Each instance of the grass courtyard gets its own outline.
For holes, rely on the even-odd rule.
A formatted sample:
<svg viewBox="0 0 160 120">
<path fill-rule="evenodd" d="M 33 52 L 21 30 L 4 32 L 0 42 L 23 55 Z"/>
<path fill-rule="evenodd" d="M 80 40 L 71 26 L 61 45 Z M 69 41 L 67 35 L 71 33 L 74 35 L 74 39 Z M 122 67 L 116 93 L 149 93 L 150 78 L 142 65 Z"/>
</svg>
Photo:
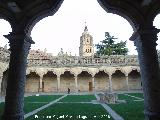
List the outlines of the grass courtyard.
<svg viewBox="0 0 160 120">
<path fill-rule="evenodd" d="M 121 116 L 125 119 L 123 120 L 144 120 L 144 115 L 143 110 L 144 112 L 144 107 L 143 94 L 141 93 L 128 93 L 130 94 L 126 93 L 129 95 L 130 95 L 132 96 L 128 96 L 123 94 L 119 94 L 118 97 L 121 100 L 126 100 L 127 103 L 115 104 L 109 104 L 109 106 Z M 141 99 L 133 98 L 136 97 L 140 98 Z M 135 97 L 130 97 L 133 96 Z"/>
<path fill-rule="evenodd" d="M 95 104 L 94 102 L 97 98 L 93 95 L 68 95 L 56 103 L 48 107 L 29 117 L 25 120 L 46 120 L 48 119 L 53 120 L 57 120 L 57 118 L 61 120 L 109 120 L 113 120 L 113 119 L 109 113 L 99 104 Z M 121 100 L 126 100 L 126 103 L 116 104 L 109 104 L 110 107 L 126 120 L 143 120 L 144 118 L 143 109 L 144 111 L 143 103 L 144 105 L 143 98 L 143 94 L 141 93 L 128 93 L 126 94 L 118 94 L 118 98 Z M 62 95 L 42 95 L 40 96 L 33 96 L 25 97 L 24 106 L 25 104 L 24 108 L 25 114 L 30 112 L 42 106 L 47 104 L 52 101 L 62 97 Z M 4 103 L 0 103 L 0 114 L 2 114 Z"/>
<path fill-rule="evenodd" d="M 60 95 L 56 95 L 52 96 L 48 95 L 42 95 L 40 96 L 29 96 L 24 98 L 24 112 L 25 114 L 34 110 L 50 102 L 51 101 L 52 101 L 62 96 Z M 4 106 L 4 103 L 0 103 L 0 117 L 2 115 Z M 1 117 L 0 119 L 1 120 Z"/>
</svg>

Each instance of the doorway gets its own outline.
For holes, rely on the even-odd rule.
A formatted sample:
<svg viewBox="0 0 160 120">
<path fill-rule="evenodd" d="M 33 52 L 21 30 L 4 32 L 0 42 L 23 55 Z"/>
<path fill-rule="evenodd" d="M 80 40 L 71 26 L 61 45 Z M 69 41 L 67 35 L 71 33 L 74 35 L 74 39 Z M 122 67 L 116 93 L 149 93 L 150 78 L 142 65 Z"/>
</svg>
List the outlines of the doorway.
<svg viewBox="0 0 160 120">
<path fill-rule="evenodd" d="M 89 83 L 89 90 L 90 92 L 93 91 L 93 85 L 91 81 Z"/>
</svg>

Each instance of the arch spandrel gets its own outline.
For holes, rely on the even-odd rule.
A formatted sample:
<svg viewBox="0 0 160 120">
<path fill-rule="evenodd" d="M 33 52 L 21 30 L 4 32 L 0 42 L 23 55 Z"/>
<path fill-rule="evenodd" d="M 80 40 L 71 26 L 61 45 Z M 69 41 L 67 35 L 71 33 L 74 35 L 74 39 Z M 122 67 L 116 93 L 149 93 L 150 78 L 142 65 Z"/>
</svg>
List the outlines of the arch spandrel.
<svg viewBox="0 0 160 120">
<path fill-rule="evenodd" d="M 103 71 L 106 73 L 110 76 L 114 73 L 115 73 L 116 69 L 115 67 L 108 67 Z"/>
<path fill-rule="evenodd" d="M 140 67 L 138 66 L 132 66 L 132 69 L 129 74 L 134 70 L 138 70 L 136 71 L 140 73 Z"/>
<path fill-rule="evenodd" d="M 15 16 L 12 11 L 11 11 L 7 5 L 7 4 L 0 2 L 0 19 L 3 19 L 9 22 L 11 26 L 12 29 L 14 25 L 16 20 L 15 21 Z"/>
<path fill-rule="evenodd" d="M 45 1 L 39 0 L 37 3 L 37 1 L 26 8 L 25 13 L 26 13 L 26 17 L 23 18 L 23 20 L 24 20 L 26 24 L 25 25 L 25 31 L 30 34 L 31 34 L 31 32 L 36 23 L 43 19 L 43 18 L 54 15 L 57 12 L 64 0 L 55 0 Z M 30 19 L 28 19 L 28 16 L 30 16 Z"/>
<path fill-rule="evenodd" d="M 139 28 L 139 23 L 143 23 L 142 24 L 144 23 L 144 19 L 142 15 L 141 15 L 137 6 L 139 4 L 134 4 L 136 3 L 135 1 L 127 0 L 124 1 L 120 0 L 97 0 L 101 7 L 107 12 L 111 13 L 116 14 L 126 19 L 131 25 L 134 31 L 138 28 Z"/>
<path fill-rule="evenodd" d="M 100 71 L 99 70 L 98 68 L 88 68 L 88 71 L 87 72 L 93 76 Z"/>
<path fill-rule="evenodd" d="M 127 67 L 123 67 L 119 70 L 122 70 L 120 71 L 126 75 L 124 76 L 128 76 L 128 75 L 132 70 L 132 66 L 125 66 Z"/>
<path fill-rule="evenodd" d="M 72 73 L 75 77 L 76 75 L 75 71 L 70 68 L 62 68 L 60 69 L 59 70 L 60 75 L 61 75 L 68 71 L 68 73 L 69 71 L 71 75 Z"/>
<path fill-rule="evenodd" d="M 56 74 L 55 70 L 50 68 L 47 68 L 44 70 L 44 74 L 42 75 L 45 75 L 49 72 L 51 72 L 56 75 Z"/>
<path fill-rule="evenodd" d="M 42 76 L 46 73 L 46 69 L 42 68 L 35 68 L 35 72 L 40 76 Z"/>
<path fill-rule="evenodd" d="M 26 75 L 30 74 L 30 70 L 28 69 L 26 69 Z"/>
<path fill-rule="evenodd" d="M 74 72 L 75 77 L 76 76 L 82 72 L 82 69 L 79 67 L 75 67 L 77 68 L 70 68 L 70 70 L 73 74 Z"/>
<path fill-rule="evenodd" d="M 36 70 L 36 68 L 32 67 L 28 68 L 27 67 L 26 74 L 26 75 L 31 74 L 29 73 L 34 72 L 39 75 Z"/>
<path fill-rule="evenodd" d="M 148 12 L 147 11 L 148 17 L 147 19 L 149 20 L 150 23 L 151 21 L 153 26 L 153 22 L 155 18 L 160 12 L 160 4 L 159 0 L 153 0 L 155 1 L 152 0 L 152 5 L 151 3 L 150 8 Z"/>
</svg>

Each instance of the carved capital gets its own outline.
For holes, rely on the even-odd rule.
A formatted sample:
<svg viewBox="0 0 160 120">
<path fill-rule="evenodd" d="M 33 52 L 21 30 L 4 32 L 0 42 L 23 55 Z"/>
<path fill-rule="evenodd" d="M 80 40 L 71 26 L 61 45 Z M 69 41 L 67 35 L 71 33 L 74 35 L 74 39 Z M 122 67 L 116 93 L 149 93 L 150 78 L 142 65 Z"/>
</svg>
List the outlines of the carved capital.
<svg viewBox="0 0 160 120">
<path fill-rule="evenodd" d="M 134 32 L 133 34 L 130 38 L 130 40 L 134 41 L 135 46 L 140 47 L 143 45 L 141 44 L 146 45 L 149 47 L 156 47 L 157 44 L 156 43 L 157 39 L 158 41 L 157 34 L 159 31 L 160 33 L 160 30 L 154 27 L 152 28 L 144 29 L 140 29 Z"/>
<path fill-rule="evenodd" d="M 10 32 L 10 34 L 6 35 L 3 36 L 8 39 L 10 44 L 10 49 L 11 51 L 16 50 L 18 51 L 19 49 L 21 52 L 22 49 L 26 51 L 29 51 L 31 44 L 34 44 L 34 42 L 31 37 L 27 34 L 23 33 L 16 33 Z"/>
</svg>

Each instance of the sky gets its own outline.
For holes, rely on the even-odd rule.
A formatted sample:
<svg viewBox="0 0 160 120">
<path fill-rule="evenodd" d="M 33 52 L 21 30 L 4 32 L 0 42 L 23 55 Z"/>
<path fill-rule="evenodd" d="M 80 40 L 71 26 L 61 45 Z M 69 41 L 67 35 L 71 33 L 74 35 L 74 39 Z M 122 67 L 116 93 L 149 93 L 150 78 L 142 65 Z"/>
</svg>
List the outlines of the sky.
<svg viewBox="0 0 160 120">
<path fill-rule="evenodd" d="M 35 44 L 32 45 L 31 49 L 39 49 L 43 51 L 46 47 L 47 51 L 48 52 L 54 54 L 52 55 L 57 55 L 59 51 L 63 48 L 63 51 L 73 55 L 79 55 L 80 37 L 81 36 L 85 26 L 85 21 L 88 28 L 89 33 L 93 36 L 93 43 L 96 44 L 105 39 L 104 34 L 105 36 L 105 32 L 111 32 L 109 33 L 117 38 L 116 42 L 119 42 L 120 40 L 125 41 L 127 40 L 127 46 L 129 50 L 129 54 L 134 55 L 132 54 L 137 54 L 137 52 L 134 45 L 132 41 L 129 40 L 129 39 L 133 32 L 133 30 L 131 26 L 128 21 L 123 18 L 119 16 L 114 14 L 108 13 L 98 4 L 97 0 L 65 0 L 59 9 L 53 16 L 47 17 L 43 19 L 39 22 L 36 24 L 31 33 L 31 36 Z M 12 31 L 10 25 L 7 21 L 1 20 L 0 21 L 0 46 L 4 47 L 3 46 L 8 43 L 8 40 L 3 37 L 3 35 L 7 35 L 8 33 Z M 158 28 L 160 28 L 160 15 L 159 15 L 155 18 L 154 23 L 154 25 Z M 160 49 L 160 40 L 157 41 L 158 44 L 157 49 Z M 160 33 L 158 36 L 159 40 L 160 38 Z"/>
</svg>

